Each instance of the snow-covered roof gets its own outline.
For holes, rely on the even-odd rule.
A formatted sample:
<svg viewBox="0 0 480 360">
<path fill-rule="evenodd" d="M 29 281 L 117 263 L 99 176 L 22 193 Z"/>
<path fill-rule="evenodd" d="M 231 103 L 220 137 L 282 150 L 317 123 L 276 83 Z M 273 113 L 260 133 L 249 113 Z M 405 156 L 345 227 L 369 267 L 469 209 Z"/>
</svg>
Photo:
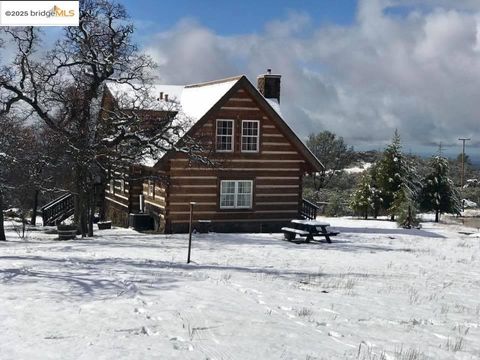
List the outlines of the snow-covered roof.
<svg viewBox="0 0 480 360">
<path fill-rule="evenodd" d="M 132 109 L 159 111 L 174 111 L 179 113 L 174 120 L 175 124 L 171 124 L 178 130 L 171 134 L 171 141 L 176 142 L 222 98 L 237 82 L 242 76 L 231 78 L 204 83 L 188 85 L 165 85 L 157 84 L 145 86 L 139 86 L 112 82 L 107 84 L 108 89 L 121 108 Z M 144 156 L 141 162 L 142 165 L 150 167 L 154 166 L 158 160 L 164 155 L 164 152 L 158 152 L 157 154 Z"/>
<path fill-rule="evenodd" d="M 181 98 L 181 105 L 185 114 L 193 119 L 198 120 L 201 118 L 236 84 L 240 77 L 236 77 L 227 81 L 224 81 L 186 86 L 183 91 Z"/>
<path fill-rule="evenodd" d="M 278 114 L 278 115 L 282 116 L 282 115 L 279 102 L 278 101 L 276 98 L 265 98 L 265 99 L 269 104 Z"/>
<path fill-rule="evenodd" d="M 299 150 L 309 161 L 317 171 L 324 167 L 320 162 L 291 129 L 283 119 L 277 99 L 264 98 L 262 94 L 251 84 L 245 76 L 238 76 L 199 84 L 185 85 L 152 85 L 147 88 L 135 88 L 129 85 L 112 83 L 107 85 L 109 90 L 121 107 L 128 109 L 135 109 L 169 111 L 177 111 L 179 121 L 185 121 L 183 128 L 183 133 L 176 133 L 174 138 L 179 139 L 198 121 L 203 118 L 212 107 L 216 104 L 238 83 L 242 81 L 241 86 L 245 86 L 258 101 L 265 100 L 269 107 L 273 110 L 272 114 L 277 120 L 280 127 L 293 139 Z M 142 164 L 148 166 L 155 166 L 155 160 L 161 158 L 164 154 L 160 154 L 144 159 Z M 142 101 L 140 95 L 148 97 L 150 101 Z M 168 95 L 168 101 L 165 100 L 165 95 Z M 176 109 L 171 105 L 175 103 Z M 119 101 L 121 99 L 128 101 Z"/>
<path fill-rule="evenodd" d="M 111 83 L 107 84 L 108 89 L 117 101 L 121 100 L 121 107 L 140 108 L 144 110 L 170 110 L 174 103 L 178 104 L 182 113 L 193 121 L 197 121 L 205 115 L 207 111 L 211 109 L 236 83 L 242 77 L 235 77 L 217 81 L 205 83 L 189 85 L 162 85 L 156 84 L 136 89 L 128 84 Z M 164 100 L 167 94 L 168 101 Z M 146 94 L 148 94 L 149 99 L 146 99 Z M 163 100 L 160 99 L 161 92 Z"/>
</svg>

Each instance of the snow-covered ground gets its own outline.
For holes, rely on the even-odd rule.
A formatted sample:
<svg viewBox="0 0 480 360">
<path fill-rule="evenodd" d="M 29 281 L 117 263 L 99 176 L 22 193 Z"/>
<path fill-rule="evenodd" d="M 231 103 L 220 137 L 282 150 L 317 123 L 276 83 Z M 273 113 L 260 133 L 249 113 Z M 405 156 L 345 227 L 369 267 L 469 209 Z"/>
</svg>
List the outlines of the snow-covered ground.
<svg viewBox="0 0 480 360">
<path fill-rule="evenodd" d="M 359 164 L 359 165 L 344 169 L 344 171 L 350 174 L 361 173 L 369 169 L 372 165 L 372 163 L 367 163 L 363 162 Z"/>
<path fill-rule="evenodd" d="M 203 234 L 194 236 L 192 255 L 194 263 L 186 265 L 187 237 L 183 235 L 147 235 L 124 229 L 98 231 L 95 239 L 60 242 L 41 231 L 29 231 L 27 242 L 19 240 L 15 232 L 8 231 L 9 242 L 0 243 L 0 359 L 346 359 L 480 359 L 480 235 L 476 231 L 459 225 L 424 223 L 421 230 L 399 230 L 392 222 L 343 219 L 326 219 L 342 233 L 331 244 L 321 243 L 298 244 L 282 241 L 282 234 Z"/>
</svg>

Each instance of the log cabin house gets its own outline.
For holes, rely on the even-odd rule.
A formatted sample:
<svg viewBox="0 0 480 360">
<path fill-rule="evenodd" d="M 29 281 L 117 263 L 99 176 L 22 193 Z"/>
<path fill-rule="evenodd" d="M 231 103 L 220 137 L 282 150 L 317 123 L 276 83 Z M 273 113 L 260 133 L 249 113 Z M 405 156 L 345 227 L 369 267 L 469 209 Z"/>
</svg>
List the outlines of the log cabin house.
<svg viewBox="0 0 480 360">
<path fill-rule="evenodd" d="M 155 231 L 173 233 L 188 231 L 190 202 L 195 202 L 193 218 L 196 224 L 202 223 L 211 230 L 219 232 L 258 232 L 277 231 L 292 219 L 302 217 L 315 217 L 316 211 L 313 205 L 302 199 L 302 177 L 306 174 L 320 171 L 323 166 L 291 129 L 282 117 L 280 110 L 280 75 L 273 75 L 270 70 L 257 78 L 257 88 L 244 76 L 185 86 L 167 86 L 157 85 L 152 88 L 159 96 L 159 102 L 175 99 L 192 122 L 185 130 L 185 137 L 208 139 L 212 149 L 210 157 L 220 165 L 212 167 L 190 161 L 184 153 L 170 151 L 139 166 L 131 166 L 131 179 L 113 179 L 105 189 L 106 216 L 118 225 L 132 226 L 136 214 L 142 214 L 153 220 Z M 104 96 L 114 101 L 123 91 L 117 87 L 109 87 Z M 155 175 L 159 175 L 164 180 L 155 182 Z"/>
</svg>

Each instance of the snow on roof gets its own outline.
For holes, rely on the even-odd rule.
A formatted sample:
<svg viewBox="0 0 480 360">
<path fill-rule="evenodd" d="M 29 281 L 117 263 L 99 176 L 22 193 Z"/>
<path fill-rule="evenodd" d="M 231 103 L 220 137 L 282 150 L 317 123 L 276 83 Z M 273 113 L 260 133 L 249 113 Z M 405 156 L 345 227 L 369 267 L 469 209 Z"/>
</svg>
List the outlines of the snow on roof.
<svg viewBox="0 0 480 360">
<path fill-rule="evenodd" d="M 158 161 L 158 159 L 164 154 L 158 154 L 161 155 L 157 158 L 158 157 L 148 156 L 144 156 L 140 162 L 141 165 L 148 167 L 154 167 Z"/>
<path fill-rule="evenodd" d="M 239 77 L 227 81 L 185 86 L 181 99 L 181 105 L 185 114 L 193 119 L 198 120 L 204 116 L 208 110 L 210 110 L 236 83 L 241 78 Z"/>
<path fill-rule="evenodd" d="M 278 115 L 282 116 L 282 115 L 279 102 L 278 101 L 276 98 L 265 98 L 265 99 L 269 104 L 277 113 Z"/>
<path fill-rule="evenodd" d="M 172 104 L 181 102 L 179 100 L 184 87 L 183 86 L 167 85 L 150 85 L 146 86 L 133 84 L 109 82 L 107 84 L 107 88 L 118 103 L 121 108 L 128 109 L 136 109 L 160 111 L 165 110 L 169 110 L 172 108 Z M 168 94 L 168 101 L 165 101 L 165 94 Z M 163 93 L 163 100 L 160 99 L 160 93 Z"/>
<path fill-rule="evenodd" d="M 156 84 L 145 87 L 139 86 L 135 88 L 128 84 L 110 83 L 106 86 L 122 108 L 138 109 L 160 111 L 178 111 L 178 115 L 179 121 L 184 121 L 185 126 L 183 134 L 175 134 L 175 138 L 181 138 L 185 132 L 189 130 L 193 124 L 199 120 L 243 77 L 237 76 L 229 78 L 203 83 L 187 85 L 164 85 Z M 150 166 L 155 165 L 156 161 L 161 158 L 164 154 L 158 154 L 155 156 L 146 156 L 142 162 L 143 165 Z M 277 99 L 269 98 L 265 99 L 277 114 L 282 117 L 279 103 Z M 166 95 L 168 96 L 168 101 L 164 100 Z"/>
<path fill-rule="evenodd" d="M 204 83 L 188 85 L 184 86 L 180 85 L 162 85 L 156 84 L 143 87 L 139 86 L 135 88 L 128 84 L 108 83 L 107 86 L 112 95 L 122 108 L 131 109 L 138 109 L 158 111 L 178 111 L 178 115 L 175 117 L 173 126 L 178 130 L 183 129 L 171 134 L 171 138 L 172 142 L 176 142 L 222 98 L 237 82 L 241 77 L 236 77 Z M 156 163 L 164 154 L 164 152 L 159 152 L 155 154 L 144 155 L 140 163 L 145 166 L 153 167 Z"/>
<path fill-rule="evenodd" d="M 183 86 L 179 85 L 162 85 L 156 84 L 146 87 L 135 89 L 129 84 L 110 83 L 106 85 L 116 100 L 122 99 L 122 107 L 141 108 L 145 110 L 169 110 L 171 107 L 170 103 L 178 103 L 183 114 L 196 122 L 205 115 L 207 111 L 227 93 L 241 77 L 236 77 L 217 81 Z M 163 100 L 160 100 L 160 93 L 163 93 Z M 144 99 L 147 93 L 150 100 Z M 168 101 L 164 100 L 166 95 L 168 96 Z"/>
</svg>

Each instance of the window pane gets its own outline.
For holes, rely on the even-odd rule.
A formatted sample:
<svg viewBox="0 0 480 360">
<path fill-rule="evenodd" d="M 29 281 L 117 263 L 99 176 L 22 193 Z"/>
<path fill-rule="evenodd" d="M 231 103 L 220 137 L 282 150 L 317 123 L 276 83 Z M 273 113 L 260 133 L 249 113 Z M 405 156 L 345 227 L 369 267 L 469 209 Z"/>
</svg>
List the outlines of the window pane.
<svg viewBox="0 0 480 360">
<path fill-rule="evenodd" d="M 221 184 L 221 193 L 224 194 L 234 194 L 235 192 L 235 181 L 222 181 Z"/>
<path fill-rule="evenodd" d="M 251 181 L 238 181 L 237 190 L 237 202 L 236 206 L 239 207 L 248 208 L 246 207 L 251 207 L 252 183 Z"/>
<path fill-rule="evenodd" d="M 232 193 L 232 195 L 224 195 L 222 194 L 220 198 L 220 206 L 223 207 L 234 207 L 234 201 L 235 197 Z"/>
<path fill-rule="evenodd" d="M 237 197 L 237 207 L 251 207 L 251 198 L 250 194 L 238 194 Z"/>
<path fill-rule="evenodd" d="M 224 151 L 229 151 L 233 150 L 233 120 L 217 120 L 216 141 L 216 146 L 217 150 Z"/>
<path fill-rule="evenodd" d="M 231 181 L 233 180 L 225 180 L 221 181 L 220 194 L 220 208 L 252 208 L 252 187 L 253 182 L 249 180 Z"/>
<path fill-rule="evenodd" d="M 235 181 L 221 181 L 220 198 L 220 207 L 223 208 L 234 208 L 235 206 Z"/>
<path fill-rule="evenodd" d="M 238 193 L 241 194 L 250 194 L 251 192 L 251 181 L 239 181 L 238 184 Z"/>
<path fill-rule="evenodd" d="M 259 121 L 242 121 L 242 151 L 258 151 L 259 127 Z"/>
</svg>

